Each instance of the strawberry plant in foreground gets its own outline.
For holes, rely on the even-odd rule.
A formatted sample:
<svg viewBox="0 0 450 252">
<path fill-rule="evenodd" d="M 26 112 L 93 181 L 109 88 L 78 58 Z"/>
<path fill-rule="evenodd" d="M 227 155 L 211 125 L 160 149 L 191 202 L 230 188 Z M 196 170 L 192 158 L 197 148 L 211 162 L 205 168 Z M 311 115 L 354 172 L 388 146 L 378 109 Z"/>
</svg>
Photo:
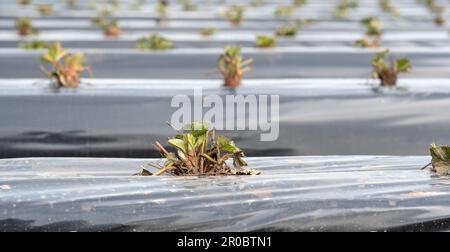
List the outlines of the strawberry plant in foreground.
<svg viewBox="0 0 450 252">
<path fill-rule="evenodd" d="M 176 176 L 190 176 L 207 175 L 211 176 L 224 175 L 260 175 L 259 171 L 251 169 L 243 169 L 247 164 L 244 159 L 245 155 L 243 151 L 237 147 L 232 140 L 222 135 L 216 135 L 216 131 L 204 123 L 193 123 L 184 128 L 183 132 L 169 139 L 168 143 L 177 151 L 171 152 L 167 150 L 158 142 L 154 143 L 155 148 L 162 154 L 165 159 L 164 164 L 160 166 L 153 164 L 149 165 L 158 169 L 157 173 L 152 173 L 145 168 L 141 173 L 135 175 L 146 176 L 158 176 L 166 173 Z M 232 160 L 232 167 L 228 164 L 227 160 Z"/>
</svg>

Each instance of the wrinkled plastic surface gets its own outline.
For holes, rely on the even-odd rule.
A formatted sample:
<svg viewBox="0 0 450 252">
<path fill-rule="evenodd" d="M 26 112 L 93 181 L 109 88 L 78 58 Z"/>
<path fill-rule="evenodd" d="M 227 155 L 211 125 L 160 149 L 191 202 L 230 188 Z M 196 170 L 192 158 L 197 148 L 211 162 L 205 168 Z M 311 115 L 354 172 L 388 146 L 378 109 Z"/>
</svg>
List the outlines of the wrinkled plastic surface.
<svg viewBox="0 0 450 252">
<path fill-rule="evenodd" d="M 51 90 L 45 81 L 31 85 L 29 80 L 23 83 L 11 81 L 9 85 L 3 84 L 0 93 L 0 114 L 2 118 L 0 126 L 0 157 L 132 157 L 136 158 L 161 157 L 154 150 L 152 143 L 166 139 L 176 133 L 166 123 L 178 108 L 171 107 L 171 101 L 174 95 L 185 94 L 192 97 L 195 88 L 203 88 L 203 95 L 217 94 L 223 97 L 230 94 L 279 95 L 280 128 L 278 141 L 260 143 L 261 131 L 226 131 L 250 156 L 343 155 L 427 155 L 427 147 L 433 142 L 444 144 L 450 139 L 450 111 L 448 107 L 450 96 L 450 87 L 447 80 L 414 80 L 402 79 L 399 84 L 402 89 L 397 90 L 383 89 L 377 92 L 363 80 L 334 80 L 245 80 L 242 87 L 233 92 L 220 87 L 221 81 L 181 81 L 169 82 L 154 80 L 126 80 L 119 83 L 115 80 L 89 80 L 78 89 Z M 236 118 L 243 120 L 247 113 L 235 113 Z"/>
<path fill-rule="evenodd" d="M 13 159 L 0 161 L 0 231 L 400 231 L 441 231 L 450 229 L 450 185 L 447 178 L 433 177 L 430 171 L 419 169 L 429 161 L 429 157 L 378 157 L 372 156 L 318 157 L 262 158 L 249 158 L 251 166 L 262 171 L 261 176 L 219 177 L 134 177 L 130 175 L 140 170 L 139 166 L 155 160 L 100 159 Z"/>
<path fill-rule="evenodd" d="M 96 78 L 205 78 L 222 78 L 216 71 L 217 58 L 221 50 L 216 53 L 203 53 L 194 51 L 186 53 L 151 53 L 137 51 L 128 53 L 104 53 L 94 54 L 86 53 L 87 63 L 92 67 Z M 370 76 L 371 67 L 370 60 L 375 52 L 369 51 L 363 51 L 355 53 L 343 52 L 325 52 L 321 53 L 301 52 L 279 52 L 275 51 L 271 53 L 245 53 L 245 57 L 254 58 L 253 70 L 247 74 L 245 78 L 365 78 Z M 42 74 L 39 69 L 40 52 L 25 52 L 21 53 L 0 53 L 0 77 L 5 78 L 41 78 Z M 408 76 L 412 78 L 449 78 L 450 74 L 447 67 L 450 56 L 450 52 L 432 53 L 412 53 L 399 53 L 395 56 L 408 56 L 414 64 L 414 70 Z"/>
</svg>

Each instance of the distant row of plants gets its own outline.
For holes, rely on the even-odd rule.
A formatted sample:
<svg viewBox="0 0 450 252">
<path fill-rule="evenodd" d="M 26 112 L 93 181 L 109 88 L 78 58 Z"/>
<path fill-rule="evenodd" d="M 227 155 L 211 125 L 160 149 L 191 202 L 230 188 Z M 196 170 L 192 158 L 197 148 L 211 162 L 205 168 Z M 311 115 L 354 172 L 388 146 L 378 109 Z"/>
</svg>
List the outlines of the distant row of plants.
<svg viewBox="0 0 450 252">
<path fill-rule="evenodd" d="M 379 7 L 385 12 L 390 14 L 395 17 L 397 17 L 401 16 L 401 14 L 397 8 L 392 4 L 391 0 L 378 0 Z"/>
<path fill-rule="evenodd" d="M 360 23 L 365 26 L 366 30 L 365 37 L 355 42 L 355 45 L 366 48 L 372 48 L 379 47 L 380 45 L 380 38 L 382 34 L 382 25 L 380 20 L 376 17 L 370 16 L 372 17 L 368 17 L 361 20 Z"/>
<path fill-rule="evenodd" d="M 216 135 L 216 131 L 205 122 L 187 124 L 176 136 L 168 139 L 168 143 L 176 152 L 170 152 L 158 142 L 153 145 L 161 154 L 164 159 L 163 164 L 150 163 L 148 166 L 157 170 L 154 174 L 147 167 L 141 167 L 143 171 L 134 176 L 160 176 L 164 174 L 175 176 L 216 176 L 223 175 L 227 176 L 232 175 L 261 175 L 260 171 L 253 169 L 244 169 L 248 164 L 244 159 L 246 155 L 244 151 L 236 146 L 236 144 L 228 137 L 221 135 Z M 431 144 L 429 150 L 432 161 L 421 169 L 425 169 L 431 166 L 431 171 L 439 176 L 446 176 L 450 175 L 450 146 L 446 145 Z M 227 163 L 228 159 L 232 159 L 232 167 Z"/>
<path fill-rule="evenodd" d="M 244 12 L 247 6 L 240 4 L 230 5 L 223 15 L 232 23 L 237 25 L 240 24 L 244 16 Z M 294 10 L 306 4 L 308 0 L 292 0 L 291 4 L 277 6 L 274 11 L 274 15 L 278 17 L 289 17 L 293 15 Z M 97 9 L 100 7 L 105 8 L 112 12 L 115 12 L 119 10 L 121 6 L 121 2 L 118 0 L 89 0 L 86 6 L 91 9 Z M 170 1 L 166 0 L 158 0 L 154 6 L 155 12 L 159 14 L 160 17 L 167 15 L 170 4 Z M 42 15 L 54 15 L 54 9 L 53 4 L 35 4 L 36 10 Z M 178 4 L 182 6 L 182 10 L 187 11 L 193 11 L 198 9 L 197 5 L 191 0 L 177 0 Z M 133 0 L 130 5 L 130 9 L 139 10 L 146 6 L 147 0 Z M 265 0 L 253 0 L 247 5 L 250 7 L 259 7 L 267 3 Z M 78 0 L 66 0 L 66 5 L 71 9 L 76 9 L 79 5 Z M 32 0 L 17 0 L 17 3 L 22 6 L 27 6 L 31 4 Z"/>
<path fill-rule="evenodd" d="M 41 15 L 46 16 L 53 15 L 54 13 L 54 9 L 52 4 L 36 4 L 35 7 L 36 9 Z M 17 0 L 17 3 L 22 6 L 26 6 L 31 4 L 31 0 Z"/>
<path fill-rule="evenodd" d="M 235 4 L 228 7 L 222 14 L 230 23 L 237 26 L 241 24 L 244 19 L 245 13 L 247 6 L 242 4 Z M 296 9 L 306 4 L 308 0 L 292 0 L 290 4 L 276 6 L 273 12 L 274 16 L 281 18 L 291 18 Z M 426 7 L 434 17 L 432 21 L 438 25 L 442 25 L 446 22 L 443 14 L 445 7 L 439 4 L 434 0 L 416 0 L 426 6 Z M 98 10 L 98 6 L 101 6 L 102 13 L 106 11 L 111 14 L 119 10 L 121 3 L 119 0 L 90 0 L 87 5 L 89 8 Z M 358 8 L 359 4 L 357 0 L 339 0 L 335 7 L 332 15 L 336 18 L 344 18 L 348 16 L 349 10 Z M 378 0 L 378 4 L 381 10 L 392 15 L 392 16 L 397 17 L 401 15 L 398 9 L 393 5 L 391 0 Z M 167 14 L 170 3 L 168 0 L 158 0 L 155 5 L 155 10 L 158 14 L 160 19 L 164 18 Z M 40 3 L 35 5 L 36 10 L 42 15 L 46 16 L 53 15 L 55 11 L 52 4 L 44 4 Z M 184 11 L 193 11 L 197 9 L 196 4 L 191 0 L 177 0 Z M 130 9 L 142 9 L 147 0 L 134 0 L 131 4 Z M 253 0 L 247 5 L 250 7 L 259 7 L 267 3 L 265 0 Z M 66 0 L 66 3 L 69 8 L 76 8 L 79 4 L 77 0 Z M 17 4 L 24 6 L 32 4 L 32 0 L 17 0 Z"/>
<path fill-rule="evenodd" d="M 440 26 L 444 25 L 446 21 L 443 15 L 443 14 L 445 10 L 445 6 L 441 5 L 440 5 L 434 0 L 419 0 L 419 2 L 420 2 L 425 5 L 425 6 L 433 16 L 433 21 L 435 24 Z"/>
<path fill-rule="evenodd" d="M 109 18 L 108 15 L 102 12 L 97 16 L 91 19 L 91 22 L 98 27 L 103 30 L 104 34 L 109 37 L 118 37 L 122 32 L 121 28 L 117 20 Z M 278 27 L 275 32 L 275 36 L 286 37 L 292 37 L 296 35 L 300 27 L 304 25 L 308 24 L 313 21 L 307 20 L 296 20 L 295 22 L 283 24 Z M 40 32 L 34 27 L 31 19 L 26 17 L 20 17 L 16 19 L 16 23 L 15 25 L 17 32 L 21 36 L 27 36 L 36 35 Z M 214 35 L 218 30 L 215 26 L 210 26 L 204 28 L 200 30 L 200 34 L 206 37 Z"/>
<path fill-rule="evenodd" d="M 50 45 L 33 41 L 25 46 L 32 47 L 48 48 L 47 52 L 42 55 L 41 59 L 46 65 L 50 65 L 50 69 L 41 66 L 42 71 L 60 87 L 77 87 L 80 83 L 80 74 L 89 70 L 84 61 L 84 55 L 81 53 L 75 54 L 71 54 L 58 43 L 54 43 Z M 220 55 L 217 62 L 219 72 L 223 75 L 224 81 L 224 86 L 233 88 L 240 87 L 244 73 L 251 71 L 252 59 L 246 59 L 242 57 L 240 47 L 236 45 L 230 45 L 225 47 L 224 53 Z M 381 86 L 396 86 L 399 73 L 408 72 L 411 68 L 411 64 L 408 58 L 401 58 L 397 59 L 393 58 L 387 59 L 389 55 L 389 50 L 385 50 L 375 54 L 371 61 L 373 69 L 373 76 L 379 79 Z M 143 48 L 155 47 L 157 44 L 169 47 L 171 43 L 159 37 L 152 36 L 140 42 Z M 274 42 L 264 42 L 269 44 Z"/>
<path fill-rule="evenodd" d="M 358 1 L 354 0 L 339 0 L 334 9 L 333 14 L 334 17 L 339 19 L 347 17 L 348 15 L 349 10 L 358 8 L 359 4 L 358 5 Z"/>
</svg>

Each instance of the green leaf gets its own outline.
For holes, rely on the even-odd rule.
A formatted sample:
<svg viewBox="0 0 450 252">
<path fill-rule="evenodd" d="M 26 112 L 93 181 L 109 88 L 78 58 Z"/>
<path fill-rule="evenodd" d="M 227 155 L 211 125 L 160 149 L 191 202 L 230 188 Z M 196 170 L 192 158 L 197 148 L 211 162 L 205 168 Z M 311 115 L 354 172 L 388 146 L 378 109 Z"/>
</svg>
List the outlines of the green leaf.
<svg viewBox="0 0 450 252">
<path fill-rule="evenodd" d="M 168 143 L 176 148 L 181 151 L 185 153 L 187 153 L 186 145 L 184 140 L 175 138 L 171 139 L 170 140 L 169 138 Z"/>
<path fill-rule="evenodd" d="M 409 59 L 405 58 L 401 58 L 396 61 L 396 68 L 398 72 L 405 72 L 409 70 L 411 66 L 410 63 Z"/>
<path fill-rule="evenodd" d="M 49 63 L 53 63 L 58 62 L 68 54 L 68 52 L 67 50 L 62 48 L 60 43 L 54 43 L 49 47 L 48 52 L 43 55 L 42 55 L 41 59 L 45 62 Z"/>
<path fill-rule="evenodd" d="M 194 136 L 192 134 L 188 133 L 183 135 L 184 137 L 184 143 L 187 155 L 188 154 L 194 152 L 194 148 L 195 144 Z"/>
<path fill-rule="evenodd" d="M 224 136 L 220 135 L 219 137 L 218 135 L 218 142 L 219 148 L 228 152 L 234 153 L 235 152 L 240 151 L 240 149 L 236 147 L 236 146 L 232 140 Z"/>
<path fill-rule="evenodd" d="M 195 139 L 194 148 L 195 148 L 199 147 L 204 141 L 205 143 L 205 141 L 207 137 L 207 135 L 205 134 L 201 135 L 200 135 Z"/>
<path fill-rule="evenodd" d="M 211 127 L 208 123 L 204 122 L 194 122 L 190 124 L 188 124 L 183 127 L 185 131 L 187 131 L 193 135 L 196 138 L 200 136 L 205 135 L 211 128 Z"/>
</svg>

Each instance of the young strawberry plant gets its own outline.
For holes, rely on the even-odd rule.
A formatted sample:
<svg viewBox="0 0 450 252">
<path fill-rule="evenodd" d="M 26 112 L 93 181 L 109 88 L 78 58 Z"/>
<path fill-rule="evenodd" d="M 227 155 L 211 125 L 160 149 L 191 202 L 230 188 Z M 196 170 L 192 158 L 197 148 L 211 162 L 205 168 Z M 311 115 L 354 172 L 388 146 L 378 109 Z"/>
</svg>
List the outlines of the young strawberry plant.
<svg viewBox="0 0 450 252">
<path fill-rule="evenodd" d="M 35 6 L 40 14 L 40 15 L 47 16 L 53 15 L 54 11 L 53 6 L 52 4 L 39 4 Z"/>
<path fill-rule="evenodd" d="M 441 176 L 450 175 L 450 147 L 446 145 L 439 146 L 433 143 L 430 147 L 430 152 L 432 159 L 431 163 L 428 165 L 423 168 L 425 168 L 431 165 L 432 169 L 431 170 Z"/>
<path fill-rule="evenodd" d="M 368 17 L 366 18 L 365 18 L 360 21 L 361 23 L 362 24 L 366 26 L 366 35 L 371 36 L 379 37 L 383 34 L 382 33 L 381 27 L 382 29 L 381 21 L 376 17 Z"/>
<path fill-rule="evenodd" d="M 33 27 L 31 19 L 25 17 L 21 17 L 16 19 L 16 24 L 15 24 L 17 31 L 17 33 L 21 36 L 35 35 L 38 34 L 38 30 Z"/>
<path fill-rule="evenodd" d="M 296 8 L 300 7 L 306 4 L 307 2 L 307 0 L 293 0 L 292 3 L 292 5 Z"/>
<path fill-rule="evenodd" d="M 98 12 L 97 16 L 93 17 L 91 20 L 92 23 L 97 26 L 101 28 L 104 27 L 107 22 L 107 18 L 113 14 L 108 10 L 106 9 L 103 10 Z"/>
<path fill-rule="evenodd" d="M 17 2 L 16 0 L 17 4 L 24 6 L 26 6 L 30 4 L 31 2 L 31 0 L 17 0 Z"/>
<path fill-rule="evenodd" d="M 399 17 L 401 15 L 397 8 L 393 5 L 392 4 L 390 0 L 378 0 L 379 5 L 381 9 L 385 12 L 390 14 L 395 17 Z"/>
<path fill-rule="evenodd" d="M 47 52 L 42 55 L 41 60 L 44 63 L 51 65 L 51 69 L 49 70 L 42 66 L 41 68 L 44 73 L 50 78 L 55 81 L 58 86 L 61 87 L 73 88 L 78 86 L 80 83 L 80 74 L 85 71 L 88 71 L 88 67 L 84 63 L 84 55 L 80 53 L 76 54 L 69 54 L 67 49 L 62 48 L 60 43 L 55 43 L 50 45 Z"/>
<path fill-rule="evenodd" d="M 338 4 L 336 6 L 334 11 L 333 12 L 333 16 L 337 18 L 343 18 L 347 16 L 348 15 L 348 11 L 349 9 L 353 9 L 358 7 L 358 3 L 357 1 L 347 0 L 339 0 Z"/>
<path fill-rule="evenodd" d="M 433 22 L 437 25 L 439 26 L 443 26 L 444 25 L 446 21 L 444 17 L 441 15 L 437 15 L 433 18 Z"/>
<path fill-rule="evenodd" d="M 209 27 L 206 27 L 200 30 L 200 34 L 204 36 L 204 37 L 208 37 L 213 35 L 219 30 L 215 27 L 211 27 L 213 26 Z"/>
<path fill-rule="evenodd" d="M 444 9 L 445 8 L 435 8 L 432 12 L 434 15 L 433 21 L 436 25 L 441 26 L 443 26 L 444 25 L 446 21 L 443 15 Z"/>
<path fill-rule="evenodd" d="M 146 2 L 146 0 L 134 0 L 131 4 L 130 8 L 133 10 L 141 10 L 144 6 Z"/>
<path fill-rule="evenodd" d="M 20 47 L 24 49 L 33 50 L 45 49 L 49 47 L 49 44 L 46 42 L 38 40 L 34 40 L 32 41 L 27 41 L 20 44 Z"/>
<path fill-rule="evenodd" d="M 377 48 L 380 46 L 380 42 L 379 39 L 375 38 L 369 38 L 365 37 L 363 38 L 358 40 L 354 42 L 355 46 L 356 46 L 364 48 Z"/>
<path fill-rule="evenodd" d="M 181 5 L 183 10 L 186 11 L 195 11 L 197 8 L 196 4 L 194 3 L 190 0 L 179 0 L 179 1 Z"/>
<path fill-rule="evenodd" d="M 297 27 L 298 28 L 306 27 L 307 26 L 315 22 L 315 20 L 307 18 L 297 18 L 293 20 L 293 21 Z"/>
<path fill-rule="evenodd" d="M 66 0 L 66 2 L 67 6 L 71 9 L 75 9 L 77 6 L 77 2 L 79 1 L 75 0 Z"/>
<path fill-rule="evenodd" d="M 159 0 L 155 8 L 156 14 L 157 12 L 160 18 L 161 18 L 167 15 L 168 10 L 169 6 L 169 1 L 165 0 Z"/>
<path fill-rule="evenodd" d="M 170 49 L 172 46 L 172 42 L 168 39 L 164 37 L 160 36 L 156 34 L 153 34 L 148 37 L 140 38 L 136 43 L 136 48 L 142 50 L 163 50 Z"/>
<path fill-rule="evenodd" d="M 251 169 L 243 169 L 247 164 L 244 159 L 245 154 L 242 150 L 238 148 L 232 140 L 222 135 L 216 135 L 216 131 L 204 123 L 194 123 L 184 128 L 182 132 L 173 137 L 168 140 L 169 145 L 175 149 L 173 153 L 167 150 L 158 142 L 154 143 L 155 148 L 161 153 L 165 160 L 163 165 L 150 164 L 150 166 L 157 168 L 157 172 L 153 174 L 149 170 L 145 169 L 140 173 L 135 175 L 146 176 L 159 176 L 165 174 L 169 174 L 175 176 L 207 176 L 230 175 L 260 175 L 259 171 Z M 228 164 L 227 160 L 232 160 L 232 167 Z"/>
<path fill-rule="evenodd" d="M 410 70 L 411 66 L 409 59 L 405 58 L 396 59 L 392 59 L 390 62 L 386 62 L 386 58 L 389 54 L 389 50 L 387 49 L 378 53 L 373 57 L 371 62 L 373 67 L 373 75 L 380 80 L 382 86 L 394 86 L 397 84 L 398 74 L 403 72 L 407 72 Z"/>
<path fill-rule="evenodd" d="M 285 5 L 287 6 L 279 6 L 275 8 L 274 13 L 275 16 L 281 18 L 288 18 L 292 16 L 294 12 L 294 7 L 290 5 Z"/>
<path fill-rule="evenodd" d="M 354 45 L 365 48 L 372 48 L 379 47 L 380 43 L 380 38 L 382 34 L 381 25 L 381 23 L 379 19 L 375 17 L 368 17 L 361 20 L 360 23 L 366 26 L 366 37 L 356 41 Z"/>
<path fill-rule="evenodd" d="M 112 20 L 110 21 L 105 21 L 102 27 L 104 32 L 105 36 L 110 37 L 119 37 L 122 32 L 122 31 L 117 21 L 116 20 Z"/>
<path fill-rule="evenodd" d="M 218 68 L 220 72 L 224 77 L 224 85 L 227 87 L 235 88 L 241 85 L 241 80 L 244 73 L 251 71 L 250 64 L 254 61 L 251 59 L 243 59 L 241 55 L 241 47 L 234 45 L 229 46 L 225 47 L 225 53 L 219 56 L 218 63 Z"/>
<path fill-rule="evenodd" d="M 71 9 L 75 9 L 77 7 L 78 1 L 76 0 L 67 0 L 66 3 L 67 3 L 67 7 L 69 7 Z"/>
<path fill-rule="evenodd" d="M 293 24 L 283 24 L 277 28 L 276 33 L 275 31 L 276 36 L 285 37 L 292 37 L 296 36 L 298 29 L 297 25 Z"/>
<path fill-rule="evenodd" d="M 244 17 L 244 12 L 245 10 L 243 6 L 241 5 L 231 5 L 227 11 L 226 9 L 225 15 L 226 19 L 233 25 L 237 26 L 240 25 Z"/>
<path fill-rule="evenodd" d="M 262 6 L 267 3 L 266 2 L 265 0 L 252 0 L 249 2 L 249 6 L 250 6 L 254 8 Z"/>
<path fill-rule="evenodd" d="M 276 37 L 272 36 L 262 35 L 257 35 L 256 39 L 256 43 L 258 47 L 263 48 L 271 48 L 276 47 L 277 43 L 277 41 Z"/>
</svg>

